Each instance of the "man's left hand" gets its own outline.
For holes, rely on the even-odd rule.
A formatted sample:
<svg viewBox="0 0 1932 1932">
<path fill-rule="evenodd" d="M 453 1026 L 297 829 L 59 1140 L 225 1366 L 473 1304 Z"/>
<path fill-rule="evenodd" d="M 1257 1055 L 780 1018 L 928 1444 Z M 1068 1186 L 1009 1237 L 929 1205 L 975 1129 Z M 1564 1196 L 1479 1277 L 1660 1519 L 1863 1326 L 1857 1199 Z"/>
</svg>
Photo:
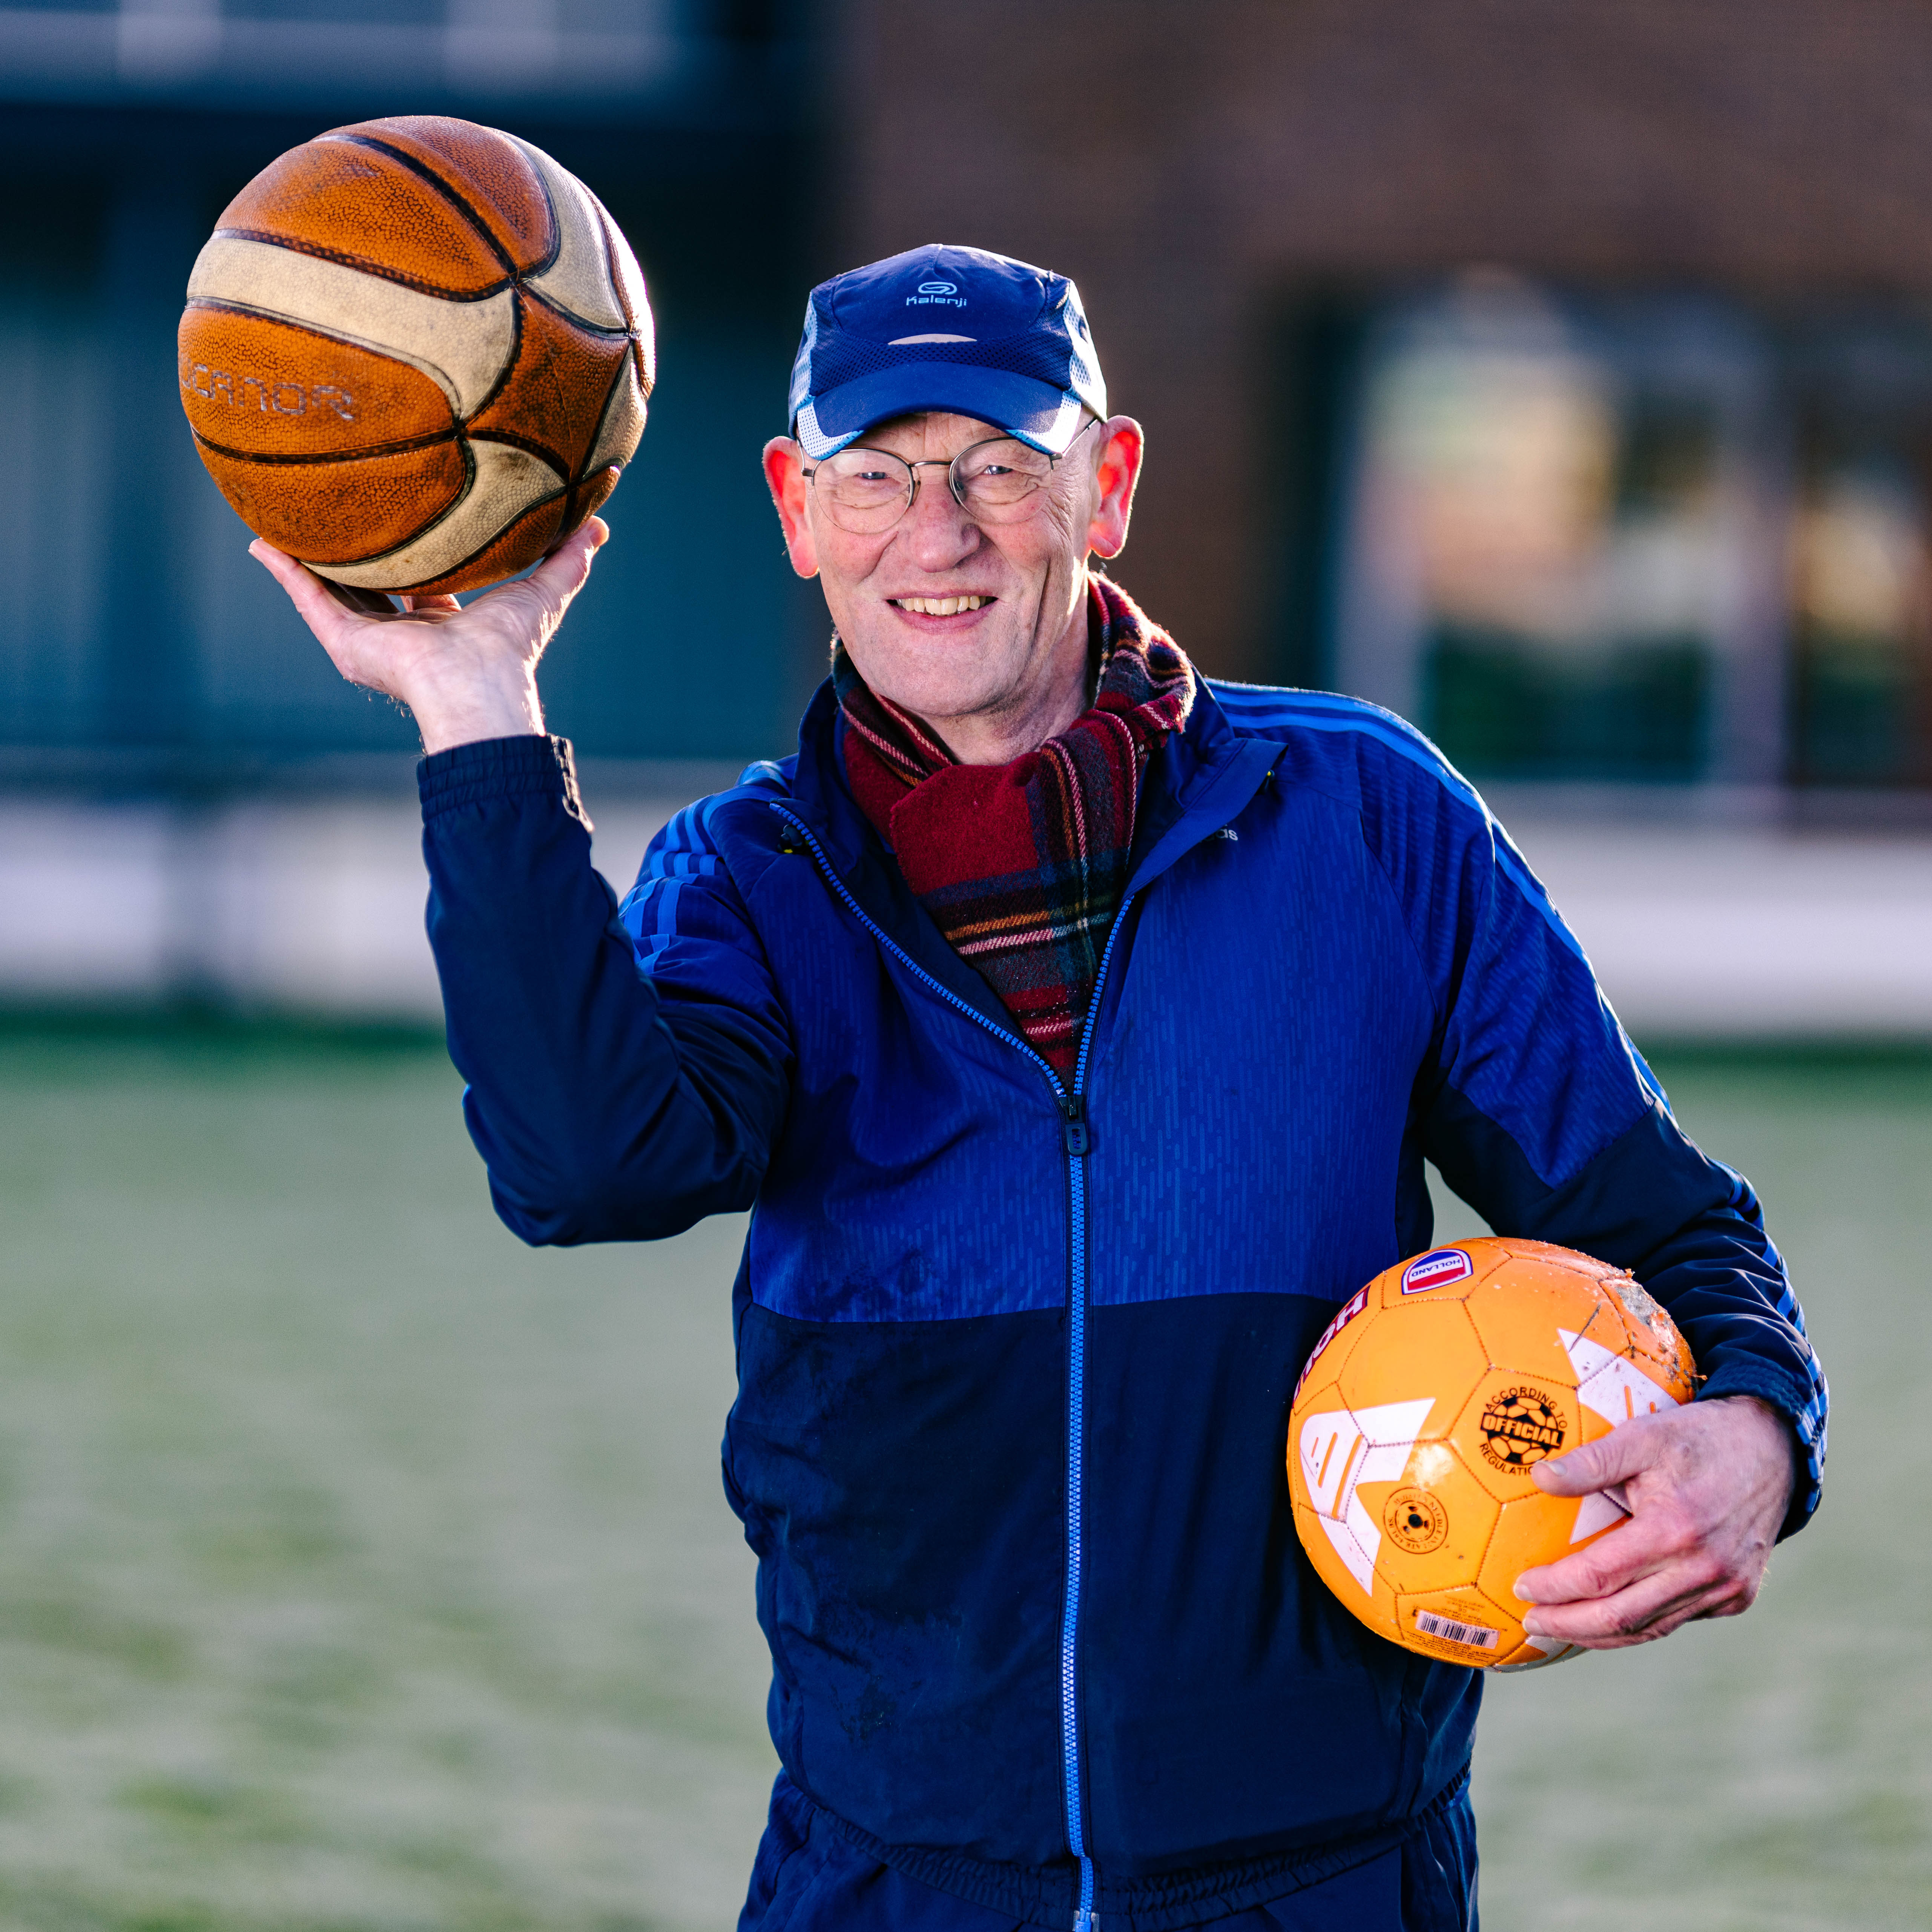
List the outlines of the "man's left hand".
<svg viewBox="0 0 1932 1932">
<path fill-rule="evenodd" d="M 1796 1475 L 1790 1427 L 1774 1409 L 1751 1396 L 1706 1400 L 1625 1423 L 1594 1442 L 1536 1465 L 1534 1479 L 1546 1492 L 1566 1497 L 1619 1488 L 1630 1520 L 1574 1555 L 1522 1573 L 1516 1594 L 1538 1606 L 1524 1620 L 1528 1631 L 1590 1648 L 1619 1648 L 1655 1640 L 1693 1619 L 1739 1615 L 1755 1600 Z"/>
</svg>

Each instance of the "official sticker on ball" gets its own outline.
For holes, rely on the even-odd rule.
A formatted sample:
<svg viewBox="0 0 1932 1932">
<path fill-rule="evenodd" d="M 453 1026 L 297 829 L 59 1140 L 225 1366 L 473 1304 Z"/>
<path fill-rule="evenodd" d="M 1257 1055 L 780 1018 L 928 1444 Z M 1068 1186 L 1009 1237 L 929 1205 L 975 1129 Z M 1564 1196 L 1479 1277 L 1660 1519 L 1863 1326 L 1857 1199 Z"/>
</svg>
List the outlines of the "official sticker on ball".
<svg viewBox="0 0 1932 1932">
<path fill-rule="evenodd" d="M 1291 1408 L 1287 1469 L 1298 1532 L 1316 1572 L 1351 1611 L 1377 1634 L 1425 1655 L 1502 1671 L 1530 1668 L 1576 1654 L 1574 1647 L 1528 1635 L 1513 1586 L 1522 1572 L 1580 1549 L 1622 1521 L 1626 1512 L 1607 1493 L 1569 1498 L 1546 1496 L 1534 1484 L 1534 1467 L 1634 1418 L 1690 1400 L 1697 1379 L 1691 1355 L 1666 1312 L 1629 1275 L 1580 1253 L 1532 1240 L 1484 1238 L 1431 1250 L 1388 1270 L 1342 1304 L 1304 1367 Z"/>
<path fill-rule="evenodd" d="M 1532 1385 L 1518 1385 L 1499 1392 L 1485 1405 L 1480 1423 L 1482 1454 L 1492 1468 L 1506 1472 L 1526 1471 L 1546 1456 L 1561 1453 L 1566 1442 L 1564 1421 L 1555 1395 Z"/>
<path fill-rule="evenodd" d="M 655 374 L 652 321 L 642 277 L 626 239 L 594 195 L 547 154 L 514 136 L 452 118 L 415 116 L 364 122 L 328 132 L 280 157 L 231 202 L 192 268 L 178 340 L 181 395 L 202 460 L 248 527 L 329 580 L 362 590 L 428 593 L 473 590 L 518 574 L 600 508 L 639 443 Z"/>
</svg>

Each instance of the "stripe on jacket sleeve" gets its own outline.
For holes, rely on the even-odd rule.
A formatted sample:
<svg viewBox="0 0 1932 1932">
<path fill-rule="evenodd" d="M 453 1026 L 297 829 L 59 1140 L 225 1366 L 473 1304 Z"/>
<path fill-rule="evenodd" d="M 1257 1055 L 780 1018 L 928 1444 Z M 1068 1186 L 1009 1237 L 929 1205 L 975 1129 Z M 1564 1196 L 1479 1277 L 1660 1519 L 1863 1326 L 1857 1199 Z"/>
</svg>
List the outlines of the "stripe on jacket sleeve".
<svg viewBox="0 0 1932 1932">
<path fill-rule="evenodd" d="M 648 847 L 637 881 L 620 904 L 618 917 L 630 940 L 639 973 L 648 978 L 665 950 L 678 935 L 677 910 L 684 884 L 691 878 L 714 876 L 721 868 L 721 854 L 711 829 L 712 818 L 719 806 L 741 799 L 764 798 L 788 794 L 782 770 L 771 761 L 760 761 L 747 767 L 737 786 L 692 802 L 674 813 Z"/>
</svg>

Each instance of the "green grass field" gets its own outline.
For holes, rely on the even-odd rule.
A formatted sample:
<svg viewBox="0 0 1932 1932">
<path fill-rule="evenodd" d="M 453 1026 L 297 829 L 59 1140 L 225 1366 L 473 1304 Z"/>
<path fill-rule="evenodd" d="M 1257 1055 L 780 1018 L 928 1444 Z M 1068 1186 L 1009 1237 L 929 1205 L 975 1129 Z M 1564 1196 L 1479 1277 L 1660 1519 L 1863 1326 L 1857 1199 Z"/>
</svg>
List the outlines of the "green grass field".
<svg viewBox="0 0 1932 1932">
<path fill-rule="evenodd" d="M 653 1249 L 530 1255 L 497 1228 L 457 1114 L 455 1078 L 433 1046 L 274 1034 L 0 1032 L 0 1932 L 632 1932 L 732 1924 L 772 1773 L 748 1558 L 720 1494 L 716 1448 L 731 1387 L 728 1295 L 739 1230 L 724 1225 Z M 1830 1501 L 1748 1618 L 1494 1685 L 1478 1758 L 1490 1932 L 1922 1927 L 1932 1922 L 1932 1566 L 1920 1519 L 1931 1477 L 1932 1305 L 1918 1216 L 1932 1183 L 1932 1063 L 1784 1065 L 1678 1058 L 1661 1067 L 1690 1130 L 1758 1180 L 1798 1274 L 1839 1402 Z"/>
</svg>

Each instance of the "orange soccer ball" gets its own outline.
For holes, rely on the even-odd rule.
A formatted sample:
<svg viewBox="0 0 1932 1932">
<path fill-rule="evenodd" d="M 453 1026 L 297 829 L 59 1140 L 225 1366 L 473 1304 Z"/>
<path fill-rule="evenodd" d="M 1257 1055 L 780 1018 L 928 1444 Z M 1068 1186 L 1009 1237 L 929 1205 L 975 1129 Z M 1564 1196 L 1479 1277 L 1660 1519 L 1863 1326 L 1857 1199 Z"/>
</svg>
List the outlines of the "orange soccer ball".
<svg viewBox="0 0 1932 1932">
<path fill-rule="evenodd" d="M 1696 1376 L 1690 1352 L 1666 1312 L 1626 1273 L 1571 1250 L 1534 1240 L 1480 1238 L 1435 1249 L 1384 1271 L 1345 1304 L 1310 1356 L 1291 1406 L 1286 1462 L 1298 1532 L 1316 1570 L 1346 1606 L 1378 1635 L 1426 1656 L 1472 1666 L 1512 1670 L 1561 1660 L 1576 1648 L 1526 1634 L 1514 1586 L 1522 1571 L 1569 1554 L 1614 1526 L 1627 1514 L 1608 1492 L 1575 1498 L 1545 1496 L 1531 1474 L 1535 1462 L 1603 1436 L 1622 1422 L 1690 1400 Z"/>
</svg>

